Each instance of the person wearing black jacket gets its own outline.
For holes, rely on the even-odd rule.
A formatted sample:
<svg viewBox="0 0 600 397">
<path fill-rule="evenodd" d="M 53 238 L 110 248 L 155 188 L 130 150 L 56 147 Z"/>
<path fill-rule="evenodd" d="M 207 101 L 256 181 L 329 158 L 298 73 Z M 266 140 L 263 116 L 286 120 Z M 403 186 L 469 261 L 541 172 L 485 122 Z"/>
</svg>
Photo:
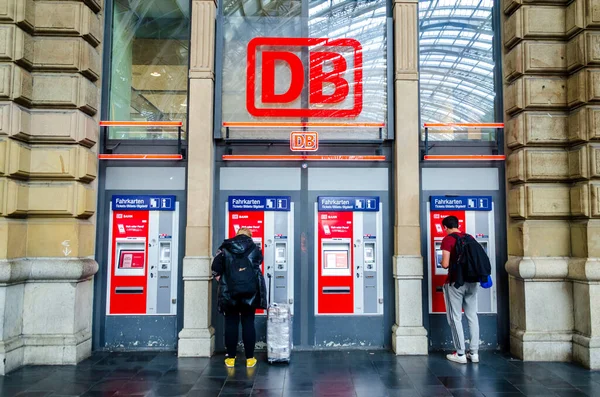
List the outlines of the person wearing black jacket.
<svg viewBox="0 0 600 397">
<path fill-rule="evenodd" d="M 227 367 L 234 367 L 238 340 L 238 329 L 241 318 L 242 330 L 242 338 L 244 346 L 247 367 L 254 367 L 258 361 L 254 358 L 254 349 L 256 341 L 256 335 L 254 322 L 256 309 L 267 309 L 266 285 L 261 270 L 263 258 L 260 248 L 253 242 L 251 229 L 240 228 L 235 237 L 225 240 L 219 248 L 212 263 L 213 276 L 219 284 L 218 291 L 218 311 L 225 315 L 225 342 L 227 353 L 225 363 Z M 247 258 L 252 265 L 256 280 L 256 289 L 254 294 L 241 296 L 236 296 L 228 282 L 228 274 L 227 270 L 232 268 L 232 262 L 240 258 Z"/>
</svg>

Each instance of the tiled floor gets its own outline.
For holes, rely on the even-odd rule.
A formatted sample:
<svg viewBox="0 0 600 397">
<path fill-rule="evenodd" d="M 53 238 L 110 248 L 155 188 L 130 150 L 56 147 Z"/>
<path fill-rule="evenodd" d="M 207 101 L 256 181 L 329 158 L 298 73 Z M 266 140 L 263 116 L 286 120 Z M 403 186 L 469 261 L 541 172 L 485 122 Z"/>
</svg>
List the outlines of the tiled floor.
<svg viewBox="0 0 600 397">
<path fill-rule="evenodd" d="M 254 370 L 246 370 L 241 359 L 237 368 L 228 371 L 223 364 L 223 356 L 217 356 L 210 359 L 198 358 L 179 359 L 172 353 L 97 353 L 76 367 L 28 366 L 0 378 L 0 397 L 14 396 L 187 396 L 191 397 L 250 396 L 306 397 L 311 396 L 337 397 L 432 396 L 562 396 L 600 396 L 600 372 L 588 371 L 574 364 L 552 363 L 524 363 L 499 353 L 481 353 L 481 363 L 464 365 L 447 362 L 442 354 L 435 353 L 425 357 L 397 357 L 389 352 L 354 351 L 350 352 L 294 352 L 290 365 L 268 365 L 262 355 L 259 365 Z"/>
</svg>

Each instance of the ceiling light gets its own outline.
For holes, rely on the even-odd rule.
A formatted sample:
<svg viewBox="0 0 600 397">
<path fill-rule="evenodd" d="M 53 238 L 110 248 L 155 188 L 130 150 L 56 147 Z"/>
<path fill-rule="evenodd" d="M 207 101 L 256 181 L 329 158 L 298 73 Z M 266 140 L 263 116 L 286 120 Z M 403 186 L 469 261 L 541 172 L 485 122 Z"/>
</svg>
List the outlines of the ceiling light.
<svg viewBox="0 0 600 397">
<path fill-rule="evenodd" d="M 158 77 L 162 75 L 161 74 L 157 72 L 152 72 L 150 75 L 154 77 Z"/>
</svg>

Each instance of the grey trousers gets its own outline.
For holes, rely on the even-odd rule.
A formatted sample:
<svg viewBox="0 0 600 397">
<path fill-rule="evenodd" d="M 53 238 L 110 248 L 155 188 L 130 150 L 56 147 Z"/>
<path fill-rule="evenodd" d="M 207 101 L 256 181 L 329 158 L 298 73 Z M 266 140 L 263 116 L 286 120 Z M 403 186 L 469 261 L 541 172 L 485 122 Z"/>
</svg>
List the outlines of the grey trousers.
<svg viewBox="0 0 600 397">
<path fill-rule="evenodd" d="M 478 351 L 479 345 L 479 325 L 477 313 L 477 291 L 480 283 L 466 283 L 458 289 L 449 284 L 444 284 L 443 289 L 445 299 L 447 319 L 450 327 L 455 348 L 458 354 L 465 354 L 465 341 L 462 324 L 462 312 L 463 308 L 468 323 L 470 334 L 470 352 L 475 355 Z"/>
</svg>

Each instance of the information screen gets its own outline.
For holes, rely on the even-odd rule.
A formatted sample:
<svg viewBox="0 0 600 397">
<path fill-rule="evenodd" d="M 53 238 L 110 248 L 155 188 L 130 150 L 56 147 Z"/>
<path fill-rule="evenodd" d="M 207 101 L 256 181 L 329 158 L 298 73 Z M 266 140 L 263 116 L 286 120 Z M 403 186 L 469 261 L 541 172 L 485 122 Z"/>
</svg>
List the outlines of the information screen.
<svg viewBox="0 0 600 397">
<path fill-rule="evenodd" d="M 144 252 L 142 251 L 122 250 L 120 254 L 118 265 L 118 269 L 140 269 L 144 268 L 145 258 Z"/>
<path fill-rule="evenodd" d="M 338 251 L 328 250 L 324 251 L 324 255 L 323 268 L 326 269 L 349 269 L 348 251 L 344 250 L 345 251 Z"/>
</svg>

